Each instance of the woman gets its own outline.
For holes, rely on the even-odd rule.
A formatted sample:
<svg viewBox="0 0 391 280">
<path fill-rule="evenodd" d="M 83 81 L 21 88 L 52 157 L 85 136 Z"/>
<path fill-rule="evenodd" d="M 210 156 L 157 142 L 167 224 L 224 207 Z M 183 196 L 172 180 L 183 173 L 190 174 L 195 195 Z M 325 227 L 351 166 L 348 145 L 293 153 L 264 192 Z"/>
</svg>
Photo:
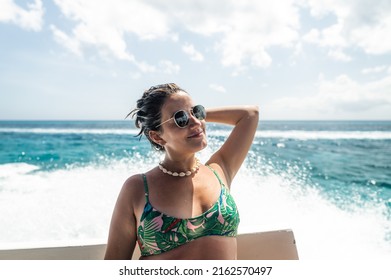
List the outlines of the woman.
<svg viewBox="0 0 391 280">
<path fill-rule="evenodd" d="M 141 253 L 141 259 L 236 259 L 237 253 L 236 235 L 239 222 L 239 215 L 234 201 L 229 191 L 232 182 L 247 154 L 252 142 L 258 123 L 258 108 L 255 106 L 220 108 L 205 110 L 203 106 L 194 104 L 188 93 L 174 84 L 166 84 L 149 88 L 137 102 L 137 108 L 130 113 L 136 117 L 136 126 L 141 129 L 140 134 L 144 134 L 155 148 L 164 152 L 164 159 L 159 165 L 145 173 L 132 176 L 126 180 L 119 195 L 112 218 L 105 259 L 131 259 L 137 240 Z M 205 165 L 200 163 L 195 154 L 207 146 L 205 126 L 206 121 L 234 125 L 233 130 L 221 148 L 212 155 Z"/>
</svg>

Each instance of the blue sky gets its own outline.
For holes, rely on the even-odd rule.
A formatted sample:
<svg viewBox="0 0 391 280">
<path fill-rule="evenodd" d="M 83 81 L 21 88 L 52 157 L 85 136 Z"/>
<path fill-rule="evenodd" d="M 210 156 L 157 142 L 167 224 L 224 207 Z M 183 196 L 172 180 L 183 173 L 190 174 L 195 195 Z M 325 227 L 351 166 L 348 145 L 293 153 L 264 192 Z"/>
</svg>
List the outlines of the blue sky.
<svg viewBox="0 0 391 280">
<path fill-rule="evenodd" d="M 269 0 L 259 1 L 213 0 L 110 0 L 104 1 L 82 0 L 24 1 L 0 0 L 0 119 L 45 119 L 114 120 L 121 119 L 132 109 L 144 90 L 152 85 L 174 81 L 188 91 L 196 102 L 209 107 L 242 104 L 258 104 L 261 109 L 261 120 L 391 120 L 391 0 Z"/>
</svg>

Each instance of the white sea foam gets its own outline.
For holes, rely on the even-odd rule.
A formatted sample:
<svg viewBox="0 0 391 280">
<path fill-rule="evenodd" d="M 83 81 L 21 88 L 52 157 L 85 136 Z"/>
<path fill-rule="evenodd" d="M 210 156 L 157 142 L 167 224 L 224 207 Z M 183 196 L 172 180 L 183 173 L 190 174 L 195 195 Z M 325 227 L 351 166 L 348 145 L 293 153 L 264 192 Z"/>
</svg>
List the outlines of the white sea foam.
<svg viewBox="0 0 391 280">
<path fill-rule="evenodd" d="M 21 175 L 26 174 L 35 170 L 39 169 L 39 167 L 37 166 L 25 163 L 7 163 L 9 164 L 4 164 L 0 166 L 0 178 L 9 177 L 17 175 Z"/>
<path fill-rule="evenodd" d="M 381 140 L 386 139 L 391 139 L 391 132 L 387 131 L 313 131 L 291 130 L 286 131 L 257 131 L 256 136 L 263 138 L 282 138 L 301 139 L 305 140 L 318 139 L 371 139 L 375 140 L 377 139 Z"/>
<path fill-rule="evenodd" d="M 131 134 L 138 134 L 139 130 L 133 129 L 104 129 L 82 128 L 79 129 L 75 128 L 20 128 L 0 128 L 0 133 L 15 133 L 38 134 L 112 134 L 116 135 Z"/>
<path fill-rule="evenodd" d="M 319 131 L 297 130 L 258 130 L 256 133 L 256 137 L 263 138 L 284 138 L 308 140 L 315 139 L 365 139 L 380 140 L 391 139 L 391 131 Z M 137 129 L 104 129 L 82 128 L 78 129 L 74 128 L 66 129 L 68 128 L 0 128 L 0 133 L 15 133 L 38 134 L 98 134 L 106 135 L 104 134 L 123 135 L 137 135 L 140 131 Z M 206 131 L 208 135 L 217 137 L 218 136 L 227 137 L 231 131 L 227 130 L 222 130 L 215 129 Z"/>
<path fill-rule="evenodd" d="M 273 229 L 293 229 L 300 259 L 348 259 L 391 258 L 391 244 L 385 240 L 386 231 L 390 232 L 390 221 L 384 216 L 383 207 L 369 203 L 365 209 L 354 206 L 349 211 L 343 210 L 322 196 L 320 192 L 314 188 L 307 186 L 289 175 L 275 174 L 270 174 L 266 176 L 258 176 L 248 171 L 240 172 L 233 185 L 233 191 L 240 209 L 243 231 L 267 231 Z"/>
<path fill-rule="evenodd" d="M 79 242 L 83 240 L 100 239 L 103 243 L 106 239 L 108 226 L 115 201 L 122 183 L 128 175 L 137 170 L 129 170 L 126 164 L 118 162 L 107 166 L 90 166 L 45 172 L 23 173 L 11 172 L 15 175 L 0 178 L 0 222 L 2 230 L 0 232 L 0 246 L 9 248 L 20 243 L 38 243 L 44 241 L 50 243 L 57 242 Z M 6 166 L 7 171 L 13 168 Z M 4 166 L 0 165 L 0 172 Z M 19 166 L 14 168 L 19 171 Z"/>
<path fill-rule="evenodd" d="M 106 241 L 112 212 L 118 193 L 124 180 L 130 175 L 148 170 L 154 163 L 147 163 L 137 158 L 130 161 L 113 161 L 101 166 L 71 167 L 63 170 L 30 172 L 35 166 L 13 165 L 6 165 L 5 169 L 14 175 L 0 177 L 0 248 L 14 248 L 29 244 L 52 244 L 57 242 L 65 244 L 77 244 L 88 243 L 92 240 Z M 277 229 L 292 229 L 295 235 L 300 259 L 348 259 L 391 258 L 391 243 L 385 240 L 385 233 L 390 231 L 390 222 L 384 215 L 380 206 L 369 204 L 365 209 L 354 207 L 349 211 L 342 210 L 326 199 L 314 188 L 307 186 L 291 174 L 275 174 L 271 172 L 263 176 L 244 165 L 231 187 L 240 211 L 241 217 L 240 232 L 249 231 L 267 231 Z M 4 173 L 4 165 L 0 165 L 0 172 Z M 206 152 L 200 155 L 201 160 L 206 157 Z"/>
</svg>

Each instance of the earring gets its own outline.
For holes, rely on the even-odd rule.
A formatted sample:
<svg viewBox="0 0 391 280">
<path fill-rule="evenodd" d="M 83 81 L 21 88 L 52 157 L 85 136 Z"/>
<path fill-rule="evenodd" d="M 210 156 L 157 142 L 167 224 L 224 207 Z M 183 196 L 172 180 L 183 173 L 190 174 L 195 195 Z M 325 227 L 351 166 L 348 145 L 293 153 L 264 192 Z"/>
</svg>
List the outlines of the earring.
<svg viewBox="0 0 391 280">
<path fill-rule="evenodd" d="M 165 150 L 164 146 L 159 144 L 155 143 L 157 146 L 154 145 L 155 150 L 160 151 Z"/>
</svg>

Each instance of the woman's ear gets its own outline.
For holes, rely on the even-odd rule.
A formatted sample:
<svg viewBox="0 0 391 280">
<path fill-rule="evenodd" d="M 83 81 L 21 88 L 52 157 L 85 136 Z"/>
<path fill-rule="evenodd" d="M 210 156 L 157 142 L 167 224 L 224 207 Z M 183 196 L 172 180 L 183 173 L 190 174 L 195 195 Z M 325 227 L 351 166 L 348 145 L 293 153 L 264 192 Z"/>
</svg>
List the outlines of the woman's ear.
<svg viewBox="0 0 391 280">
<path fill-rule="evenodd" d="M 149 136 L 152 141 L 161 146 L 164 146 L 166 142 L 165 141 L 162 137 L 161 139 L 160 132 L 156 131 L 149 130 L 151 131 L 147 132 L 149 133 Z"/>
</svg>

